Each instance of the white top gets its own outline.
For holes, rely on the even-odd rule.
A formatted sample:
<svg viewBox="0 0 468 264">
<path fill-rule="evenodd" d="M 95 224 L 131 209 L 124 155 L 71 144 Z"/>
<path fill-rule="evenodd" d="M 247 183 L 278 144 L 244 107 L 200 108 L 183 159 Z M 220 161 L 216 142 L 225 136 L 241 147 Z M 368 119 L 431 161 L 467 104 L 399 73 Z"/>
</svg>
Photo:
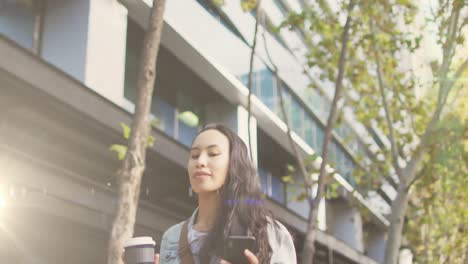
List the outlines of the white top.
<svg viewBox="0 0 468 264">
<path fill-rule="evenodd" d="M 199 253 L 205 239 L 208 234 L 208 232 L 200 232 L 192 228 L 188 230 L 188 243 L 189 243 L 192 254 L 194 256 L 195 264 L 199 264 L 200 262 L 199 257 Z"/>
</svg>

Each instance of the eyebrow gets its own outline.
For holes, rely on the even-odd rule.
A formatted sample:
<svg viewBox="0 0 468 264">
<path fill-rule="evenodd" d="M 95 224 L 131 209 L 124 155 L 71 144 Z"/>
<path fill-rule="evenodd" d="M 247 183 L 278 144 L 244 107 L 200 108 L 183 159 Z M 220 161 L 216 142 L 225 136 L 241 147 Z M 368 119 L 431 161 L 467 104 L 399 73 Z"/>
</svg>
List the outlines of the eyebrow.
<svg viewBox="0 0 468 264">
<path fill-rule="evenodd" d="M 219 146 L 215 144 L 211 144 L 213 145 L 210 145 L 206 148 L 209 148 L 207 149 L 215 147 L 219 147 Z M 200 148 L 198 147 L 193 147 L 192 146 L 191 151 L 194 150 L 200 150 Z"/>
</svg>

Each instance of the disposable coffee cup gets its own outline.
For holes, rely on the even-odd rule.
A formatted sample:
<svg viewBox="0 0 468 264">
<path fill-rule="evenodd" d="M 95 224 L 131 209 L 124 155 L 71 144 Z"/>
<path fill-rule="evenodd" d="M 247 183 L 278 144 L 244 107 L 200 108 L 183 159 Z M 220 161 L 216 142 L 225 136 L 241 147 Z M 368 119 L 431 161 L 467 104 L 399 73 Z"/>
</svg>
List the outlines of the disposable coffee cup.
<svg viewBox="0 0 468 264">
<path fill-rule="evenodd" d="M 135 237 L 125 241 L 124 246 L 125 250 L 124 255 L 125 264 L 154 264 L 154 259 L 155 251 L 154 247 L 156 242 L 150 237 Z"/>
</svg>

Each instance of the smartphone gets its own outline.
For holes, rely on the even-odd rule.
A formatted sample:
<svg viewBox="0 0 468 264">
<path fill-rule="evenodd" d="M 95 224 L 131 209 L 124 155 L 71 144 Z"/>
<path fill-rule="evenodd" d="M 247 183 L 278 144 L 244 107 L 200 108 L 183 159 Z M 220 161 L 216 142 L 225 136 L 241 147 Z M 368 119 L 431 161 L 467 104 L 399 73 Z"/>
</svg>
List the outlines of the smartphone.
<svg viewBox="0 0 468 264">
<path fill-rule="evenodd" d="M 249 264 L 249 263 L 244 253 L 244 250 L 247 249 L 254 253 L 255 237 L 251 236 L 229 236 L 224 246 L 224 250 L 223 259 L 233 264 Z"/>
</svg>

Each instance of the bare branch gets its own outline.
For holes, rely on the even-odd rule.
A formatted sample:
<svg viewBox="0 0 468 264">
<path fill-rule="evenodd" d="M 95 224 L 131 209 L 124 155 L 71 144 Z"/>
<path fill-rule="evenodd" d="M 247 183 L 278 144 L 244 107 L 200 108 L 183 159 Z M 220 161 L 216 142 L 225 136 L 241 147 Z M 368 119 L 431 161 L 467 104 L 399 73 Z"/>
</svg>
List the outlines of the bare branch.
<svg viewBox="0 0 468 264">
<path fill-rule="evenodd" d="M 400 172 L 400 167 L 398 163 L 398 159 L 399 157 L 395 137 L 394 129 L 391 115 L 384 89 L 380 64 L 380 61 L 375 43 L 374 34 L 375 34 L 372 19 L 368 22 L 370 23 L 371 33 L 372 35 L 371 40 L 371 44 L 373 51 L 376 64 L 376 68 L 378 81 L 378 85 L 384 108 L 386 120 L 389 131 L 389 138 L 391 145 L 392 163 L 396 171 L 398 176 L 401 177 Z"/>
<path fill-rule="evenodd" d="M 253 43 L 251 49 L 250 60 L 249 65 L 248 84 L 247 84 L 249 92 L 248 95 L 248 104 L 247 108 L 248 112 L 248 122 L 247 126 L 248 130 L 248 135 L 249 153 L 251 158 L 253 159 L 252 149 L 251 130 L 251 98 L 252 94 L 253 72 L 253 63 L 254 59 L 257 40 L 257 35 L 259 26 L 259 22 L 260 4 L 261 0 L 259 0 L 255 9 L 256 11 L 255 27 L 253 39 Z"/>
<path fill-rule="evenodd" d="M 291 127 L 288 116 L 285 109 L 284 103 L 283 92 L 283 88 L 281 84 L 281 80 L 278 73 L 278 68 L 272 59 L 270 54 L 267 42 L 265 36 L 264 32 L 262 35 L 267 56 L 271 64 L 274 69 L 275 78 L 278 86 L 278 91 L 280 98 L 280 105 L 284 118 L 287 128 L 287 135 L 297 163 L 305 183 L 305 191 L 309 200 L 311 196 L 310 194 L 311 188 L 313 184 L 312 180 L 308 178 L 308 173 L 303 163 L 303 160 L 292 137 L 291 131 Z"/>
<path fill-rule="evenodd" d="M 443 109 L 446 104 L 447 97 L 454 85 L 468 65 L 468 59 L 466 59 L 458 69 L 454 77 L 450 79 L 446 79 L 453 56 L 453 52 L 450 51 L 454 48 L 454 42 L 457 31 L 453 28 L 457 28 L 458 21 L 460 10 L 460 8 L 453 8 L 452 11 L 451 18 L 457 20 L 453 20 L 449 27 L 449 32 L 451 33 L 444 44 L 443 61 L 442 66 L 439 72 L 439 91 L 437 105 L 430 121 L 420 141 L 419 147 L 405 169 L 406 173 L 404 174 L 408 177 L 407 182 L 412 182 L 415 176 L 414 172 L 422 159 L 424 150 L 427 146 L 428 139 L 432 134 L 439 121 Z"/>
<path fill-rule="evenodd" d="M 340 53 L 338 73 L 335 84 L 335 92 L 325 130 L 324 140 L 322 148 L 322 162 L 320 168 L 318 188 L 317 194 L 314 199 L 315 206 L 318 206 L 324 190 L 323 184 L 325 176 L 325 171 L 328 152 L 328 144 L 330 143 L 332 134 L 332 130 L 337 117 L 337 108 L 338 102 L 341 96 L 342 84 L 344 76 L 346 57 L 347 48 L 349 37 L 349 32 L 351 25 L 351 13 L 355 5 L 355 1 L 351 0 L 348 5 L 347 9 L 348 13 L 346 21 L 341 38 L 341 49 Z"/>
</svg>

